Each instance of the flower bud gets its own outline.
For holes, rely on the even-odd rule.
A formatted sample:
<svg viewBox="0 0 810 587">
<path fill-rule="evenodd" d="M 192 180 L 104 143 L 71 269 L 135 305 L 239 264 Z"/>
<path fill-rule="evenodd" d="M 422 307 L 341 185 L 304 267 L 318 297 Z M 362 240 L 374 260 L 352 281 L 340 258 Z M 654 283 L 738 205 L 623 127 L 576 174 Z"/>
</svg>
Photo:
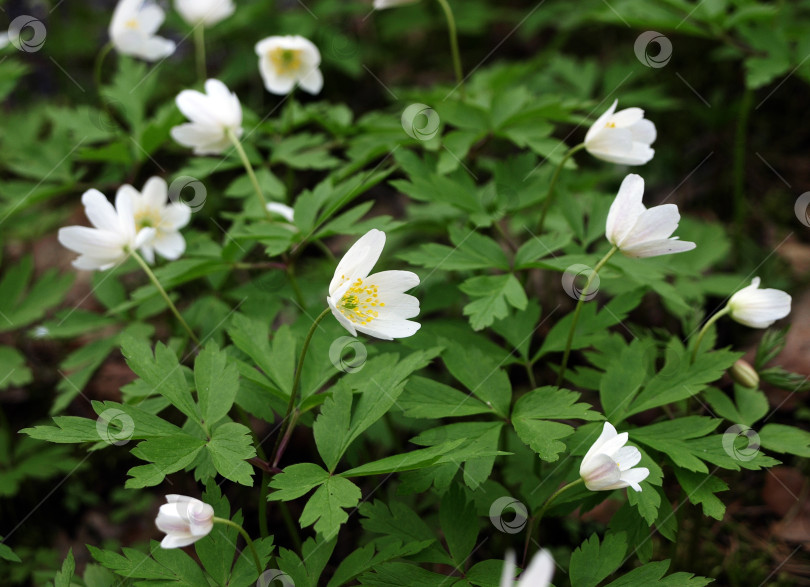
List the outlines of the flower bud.
<svg viewBox="0 0 810 587">
<path fill-rule="evenodd" d="M 155 522 L 158 529 L 167 534 L 160 544 L 164 548 L 178 548 L 192 544 L 210 533 L 213 527 L 214 510 L 211 506 L 197 499 L 186 496 L 173 494 L 165 496 L 168 503 L 161 506 Z"/>
<path fill-rule="evenodd" d="M 754 389 L 758 387 L 760 379 L 756 370 L 747 362 L 741 359 L 734 363 L 728 372 L 734 382 L 744 387 Z"/>
</svg>

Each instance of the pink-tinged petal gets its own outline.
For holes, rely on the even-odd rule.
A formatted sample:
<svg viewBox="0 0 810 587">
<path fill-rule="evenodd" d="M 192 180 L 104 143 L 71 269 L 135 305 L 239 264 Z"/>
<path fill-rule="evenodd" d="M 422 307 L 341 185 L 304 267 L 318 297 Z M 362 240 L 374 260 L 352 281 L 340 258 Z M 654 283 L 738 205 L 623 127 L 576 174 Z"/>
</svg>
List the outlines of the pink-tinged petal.
<svg viewBox="0 0 810 587">
<path fill-rule="evenodd" d="M 180 548 L 190 545 L 200 539 L 200 537 L 191 535 L 190 533 L 179 534 L 167 534 L 161 542 L 161 547 L 165 549 Z"/>
<path fill-rule="evenodd" d="M 114 207 L 102 193 L 95 189 L 92 189 L 85 192 L 82 197 L 82 203 L 85 209 L 85 213 L 92 225 L 100 229 L 115 232 L 119 229 L 118 216 Z"/>
<path fill-rule="evenodd" d="M 670 237 L 678 227 L 680 216 L 677 206 L 673 204 L 665 204 L 648 209 L 640 214 L 631 229 L 622 239 L 615 243 L 620 249 L 631 248 L 636 245 L 651 241 L 666 239 Z"/>
<path fill-rule="evenodd" d="M 342 296 L 337 296 L 337 289 L 341 286 L 360 278 L 365 280 L 380 257 L 386 241 L 385 233 L 376 229 L 372 229 L 359 239 L 346 253 L 339 263 L 329 287 L 329 294 L 339 300 Z"/>
<path fill-rule="evenodd" d="M 587 452 L 583 459 L 583 463 L 593 456 L 601 451 L 601 447 L 609 440 L 617 436 L 617 430 L 608 422 L 604 422 L 603 429 L 600 435 Z"/>
<path fill-rule="evenodd" d="M 628 248 L 622 249 L 622 253 L 628 257 L 641 258 L 652 257 L 689 251 L 696 248 L 696 243 L 688 241 L 682 241 L 676 238 L 671 238 L 662 240 L 650 241 Z"/>
<path fill-rule="evenodd" d="M 646 209 L 642 203 L 644 188 L 644 180 L 639 175 L 629 174 L 623 180 L 616 197 L 610 208 L 606 223 L 606 237 L 610 243 L 616 245 L 622 241 L 633 228 L 638 218 L 643 214 Z"/>
<path fill-rule="evenodd" d="M 618 103 L 618 99 L 616 99 L 608 109 L 595 121 L 586 134 L 585 143 L 589 143 L 591 141 L 604 129 L 605 129 L 608 122 L 614 113 Z"/>
<path fill-rule="evenodd" d="M 623 472 L 621 477 L 623 482 L 625 483 L 637 492 L 641 492 L 642 490 L 640 483 L 646 479 L 649 475 L 649 470 L 644 467 L 639 467 Z"/>
<path fill-rule="evenodd" d="M 615 112 L 610 121 L 618 127 L 623 128 L 632 126 L 644 118 L 644 111 L 640 108 L 632 107 Z"/>
<path fill-rule="evenodd" d="M 599 491 L 615 487 L 621 476 L 621 471 L 612 458 L 606 454 L 600 453 L 585 461 L 584 459 L 580 471 L 580 476 L 584 481 L 587 488 L 592 491 Z"/>
</svg>

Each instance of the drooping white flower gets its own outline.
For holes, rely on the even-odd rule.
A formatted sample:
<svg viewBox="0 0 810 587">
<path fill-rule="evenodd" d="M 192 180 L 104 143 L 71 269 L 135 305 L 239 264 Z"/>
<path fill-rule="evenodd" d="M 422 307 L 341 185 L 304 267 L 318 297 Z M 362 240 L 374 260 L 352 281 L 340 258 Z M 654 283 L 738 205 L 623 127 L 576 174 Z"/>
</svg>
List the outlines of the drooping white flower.
<svg viewBox="0 0 810 587">
<path fill-rule="evenodd" d="M 750 285 L 738 291 L 732 295 L 727 304 L 731 317 L 737 322 L 753 328 L 767 328 L 776 321 L 787 316 L 791 310 L 791 296 L 785 292 L 777 289 L 759 289 L 760 277 L 755 277 Z"/>
<path fill-rule="evenodd" d="M 597 119 L 587 132 L 584 143 L 587 151 L 597 158 L 613 163 L 629 165 L 643 165 L 652 159 L 655 151 L 649 146 L 656 140 L 656 128 L 652 122 L 644 118 L 644 111 L 639 108 L 628 108 L 615 113 L 618 101 L 616 99 L 609 109 Z"/>
<path fill-rule="evenodd" d="M 273 94 L 283 95 L 291 92 L 297 84 L 308 93 L 316 94 L 321 91 L 323 84 L 323 78 L 319 68 L 321 57 L 319 50 L 312 42 L 300 36 L 272 36 L 259 41 L 254 48 L 259 58 L 259 67 L 266 89 Z"/>
<path fill-rule="evenodd" d="M 161 547 L 166 549 L 183 547 L 192 544 L 209 534 L 213 527 L 214 510 L 212 506 L 194 498 L 182 495 L 171 494 L 166 496 L 167 503 L 161 506 L 155 521 L 157 528 L 166 534 L 161 543 Z"/>
<path fill-rule="evenodd" d="M 580 468 L 580 475 L 588 489 L 594 491 L 619 489 L 630 486 L 638 493 L 642 490 L 639 483 L 649 476 L 649 469 L 642 467 L 632 468 L 641 461 L 641 454 L 637 447 L 625 446 L 628 439 L 628 432 L 617 434 L 616 430 L 609 422 L 605 422 L 602 433 L 583 458 Z"/>
<path fill-rule="evenodd" d="M 517 583 L 514 582 L 514 575 L 516 566 L 515 555 L 511 550 L 507 552 L 505 561 L 499 585 L 501 587 L 547 587 L 551 585 L 551 579 L 554 573 L 555 567 L 554 561 L 550 552 L 542 548 L 533 558 L 529 565 L 521 575 Z"/>
<path fill-rule="evenodd" d="M 175 8 L 185 21 L 191 26 L 199 26 L 210 27 L 231 16 L 235 10 L 235 6 L 232 0 L 175 0 L 174 4 Z"/>
<path fill-rule="evenodd" d="M 420 0 L 375 0 L 373 5 L 376 10 L 381 10 L 414 3 L 418 2 Z"/>
<path fill-rule="evenodd" d="M 292 223 L 294 219 L 294 211 L 292 207 L 280 203 L 272 202 L 268 203 L 266 207 L 268 211 L 285 219 L 287 222 Z"/>
<path fill-rule="evenodd" d="M 154 237 L 155 229 L 147 227 L 136 230 L 132 197 L 128 191 L 118 191 L 114 207 L 100 191 L 92 189 L 83 194 L 82 199 L 86 215 L 94 228 L 79 226 L 64 227 L 59 230 L 58 239 L 63 246 L 81 255 L 73 261 L 74 268 L 86 270 L 106 270 L 125 260 L 131 252 L 137 249 Z"/>
<path fill-rule="evenodd" d="M 185 240 L 179 230 L 189 223 L 191 215 L 191 208 L 183 202 L 168 202 L 168 187 L 165 181 L 159 177 L 151 177 L 145 184 L 141 193 L 130 185 L 120 186 L 118 193 L 124 192 L 131 198 L 136 230 L 147 228 L 154 228 L 154 236 L 142 244 L 139 249 L 148 263 L 154 262 L 156 252 L 168 260 L 174 260 L 180 257 L 185 250 L 186 246 Z"/>
<path fill-rule="evenodd" d="M 182 146 L 192 147 L 196 155 L 220 154 L 232 143 L 226 132 L 231 131 L 238 140 L 242 134 L 242 111 L 240 103 L 236 95 L 230 92 L 226 85 L 217 79 L 208 79 L 205 84 L 206 94 L 193 90 L 184 90 L 176 97 L 176 104 L 180 110 L 191 122 L 171 128 L 171 137 Z"/>
<path fill-rule="evenodd" d="M 667 204 L 647 209 L 642 203 L 644 188 L 644 180 L 639 175 L 629 174 L 625 178 L 609 211 L 606 224 L 606 236 L 610 243 L 618 247 L 623 254 L 629 257 L 649 257 L 684 252 L 696 248 L 695 242 L 681 241 L 676 237 L 670 237 L 678 226 L 680 219 L 677 205 Z"/>
<path fill-rule="evenodd" d="M 120 0 L 114 12 L 109 29 L 109 34 L 114 47 L 119 53 L 136 57 L 149 61 L 156 61 L 172 54 L 176 47 L 175 42 L 156 35 L 157 31 L 165 19 L 165 13 L 157 4 L 143 0 Z"/>
<path fill-rule="evenodd" d="M 384 271 L 368 276 L 379 258 L 384 247 L 386 238 L 385 233 L 374 228 L 357 241 L 344 256 L 339 263 L 329 287 L 327 302 L 337 320 L 355 337 L 358 331 L 385 340 L 408 337 L 416 333 L 420 327 L 419 323 L 407 319 L 419 315 L 419 300 L 403 292 L 419 285 L 418 275 L 408 271 Z"/>
</svg>

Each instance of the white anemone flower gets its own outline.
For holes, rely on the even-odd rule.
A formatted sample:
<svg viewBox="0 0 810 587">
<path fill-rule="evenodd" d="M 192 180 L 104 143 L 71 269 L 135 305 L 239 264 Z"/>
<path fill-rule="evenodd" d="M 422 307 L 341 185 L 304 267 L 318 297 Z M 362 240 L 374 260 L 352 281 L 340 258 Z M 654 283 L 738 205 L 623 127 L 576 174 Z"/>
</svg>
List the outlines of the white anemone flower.
<svg viewBox="0 0 810 587">
<path fill-rule="evenodd" d="M 381 10 L 414 3 L 418 2 L 420 0 L 374 0 L 373 8 L 377 10 Z"/>
<path fill-rule="evenodd" d="M 609 211 L 606 224 L 606 236 L 609 242 L 619 248 L 622 253 L 629 257 L 649 257 L 684 252 L 695 248 L 697 244 L 687 241 L 681 241 L 676 237 L 671 236 L 678 226 L 680 219 L 677 205 L 667 204 L 647 209 L 642 203 L 644 188 L 644 180 L 639 175 L 629 174 L 625 178 Z"/>
<path fill-rule="evenodd" d="M 553 558 L 549 551 L 542 548 L 533 558 L 529 565 L 521 575 L 517 583 L 514 582 L 514 575 L 516 566 L 515 555 L 513 551 L 508 551 L 501 576 L 499 587 L 549 587 L 555 570 L 555 566 Z"/>
<path fill-rule="evenodd" d="M 176 46 L 174 42 L 156 35 L 157 31 L 165 19 L 165 13 L 157 4 L 143 0 L 120 0 L 114 12 L 109 29 L 109 34 L 114 47 L 119 53 L 136 57 L 149 61 L 156 61 L 174 53 Z"/>
<path fill-rule="evenodd" d="M 649 469 L 642 467 L 633 468 L 641 461 L 641 454 L 637 447 L 625 446 L 628 439 L 628 432 L 617 434 L 616 430 L 609 422 L 605 422 L 602 433 L 583 458 L 580 468 L 580 475 L 588 489 L 592 491 L 611 490 L 627 487 L 631 487 L 638 492 L 642 490 L 639 483 L 648 477 Z"/>
<path fill-rule="evenodd" d="M 189 223 L 191 216 L 191 208 L 183 202 L 168 202 L 168 186 L 161 177 L 151 177 L 145 184 L 143 190 L 139 192 L 129 184 L 120 187 L 118 193 L 124 192 L 131 198 L 136 230 L 147 228 L 154 228 L 154 236 L 138 248 L 147 262 L 154 263 L 156 252 L 168 260 L 176 260 L 185 252 L 186 242 L 179 230 Z"/>
<path fill-rule="evenodd" d="M 137 230 L 134 216 L 132 196 L 128 191 L 118 191 L 114 207 L 100 191 L 92 189 L 83 194 L 82 199 L 86 216 L 94 227 L 72 226 L 61 228 L 58 234 L 58 241 L 65 247 L 81 255 L 72 262 L 75 268 L 85 270 L 106 270 L 125 260 L 129 255 L 154 237 L 156 229 L 147 227 Z"/>
<path fill-rule="evenodd" d="M 790 313 L 792 297 L 784 291 L 770 288 L 759 290 L 760 277 L 755 277 L 750 285 L 738 291 L 732 295 L 727 304 L 732 319 L 744 325 L 754 328 L 767 328 L 777 320 L 784 318 Z"/>
<path fill-rule="evenodd" d="M 294 212 L 293 208 L 284 204 L 279 203 L 275 202 L 271 202 L 266 205 L 266 209 L 271 213 L 280 216 L 290 223 L 293 223 L 294 219 Z"/>
<path fill-rule="evenodd" d="M 272 36 L 259 41 L 254 48 L 259 58 L 259 67 L 266 89 L 273 94 L 282 95 L 289 94 L 297 85 L 310 94 L 317 94 L 321 91 L 323 84 L 323 77 L 319 68 L 321 57 L 319 50 L 312 42 L 301 36 Z"/>
<path fill-rule="evenodd" d="M 183 547 L 192 544 L 209 534 L 213 527 L 214 510 L 212 506 L 194 498 L 182 495 L 171 494 L 166 496 L 167 503 L 161 506 L 155 521 L 157 528 L 166 534 L 161 543 L 161 547 L 166 549 Z"/>
<path fill-rule="evenodd" d="M 238 139 L 242 134 L 242 109 L 237 96 L 229 90 L 225 84 L 215 79 L 208 79 L 205 84 L 206 94 L 193 90 L 184 90 L 176 97 L 176 104 L 180 110 L 191 122 L 171 128 L 171 137 L 182 146 L 192 147 L 195 155 L 220 154 L 232 144 L 228 134 L 228 130 Z"/>
<path fill-rule="evenodd" d="M 235 10 L 235 6 L 232 0 L 175 0 L 174 4 L 177 11 L 186 22 L 191 26 L 199 26 L 210 27 L 231 16 Z"/>
<path fill-rule="evenodd" d="M 618 101 L 616 99 L 609 109 L 597 119 L 587 132 L 584 143 L 587 151 L 597 158 L 613 163 L 629 165 L 643 165 L 652 159 L 655 151 L 649 146 L 656 140 L 656 128 L 652 122 L 644 118 L 644 111 L 639 108 L 628 108 L 615 113 Z"/>
<path fill-rule="evenodd" d="M 357 241 L 344 256 L 339 263 L 329 287 L 327 302 L 334 316 L 355 337 L 358 331 L 385 340 L 408 337 L 416 333 L 422 325 L 409 319 L 419 314 L 419 300 L 404 292 L 420 284 L 418 276 L 410 271 L 385 271 L 368 275 L 378 260 L 385 245 L 386 235 L 380 230 L 372 229 Z"/>
</svg>

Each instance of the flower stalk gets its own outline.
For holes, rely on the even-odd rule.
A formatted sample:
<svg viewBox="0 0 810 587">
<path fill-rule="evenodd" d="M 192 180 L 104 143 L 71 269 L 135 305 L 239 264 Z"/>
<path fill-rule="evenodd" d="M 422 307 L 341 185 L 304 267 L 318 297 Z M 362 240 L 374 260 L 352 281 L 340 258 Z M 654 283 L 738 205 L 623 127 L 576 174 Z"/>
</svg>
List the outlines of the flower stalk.
<svg viewBox="0 0 810 587">
<path fill-rule="evenodd" d="M 584 301 L 587 299 L 591 286 L 598 273 L 607 262 L 619 249 L 615 244 L 602 259 L 597 264 L 589 275 L 586 283 L 580 295 L 575 308 L 571 325 L 567 339 L 563 357 L 558 375 L 556 384 L 559 388 L 563 383 L 572 344 L 578 321 Z"/>
<path fill-rule="evenodd" d="M 465 94 L 465 90 L 463 73 L 458 42 L 457 28 L 454 16 L 451 8 L 447 0 L 437 0 L 445 14 L 447 20 L 451 51 L 457 84 L 462 93 L 463 98 Z"/>
<path fill-rule="evenodd" d="M 267 209 L 267 201 L 258 182 L 255 172 L 240 141 L 231 129 L 227 127 L 226 135 L 234 146 L 249 177 L 250 181 L 259 200 L 262 209 L 269 218 L 273 220 L 271 213 Z"/>
<path fill-rule="evenodd" d="M 281 457 L 282 456 L 300 414 L 295 405 L 297 399 L 304 362 L 311 340 L 320 322 L 331 312 L 331 308 L 326 308 L 313 322 L 303 344 L 297 365 L 294 377 L 293 385 L 291 389 L 290 398 L 283 422 L 288 422 L 283 433 L 279 435 L 273 450 L 274 458 L 272 466 L 277 467 Z"/>
<path fill-rule="evenodd" d="M 730 312 L 732 310 L 727 306 L 720 311 L 714 314 L 704 325 L 701 329 L 696 339 L 696 342 L 692 352 L 691 361 L 693 364 L 697 357 L 698 351 L 705 336 L 709 328 L 718 320 Z"/>
<path fill-rule="evenodd" d="M 201 24 L 197 24 L 193 30 L 194 43 L 195 47 L 195 54 L 197 73 L 199 80 L 203 83 L 207 78 L 206 54 L 205 43 L 205 27 Z"/>
<path fill-rule="evenodd" d="M 585 144 L 583 143 L 573 147 L 567 151 L 556 168 L 551 180 L 544 203 L 538 228 L 538 234 L 541 234 L 543 230 L 547 214 L 554 196 L 556 184 L 562 169 L 567 161 L 577 152 L 585 148 Z"/>
<path fill-rule="evenodd" d="M 524 567 L 528 556 L 528 551 L 532 536 L 547 510 L 551 505 L 561 494 L 585 481 L 581 477 L 565 485 L 557 490 L 546 500 L 537 513 L 533 515 L 530 521 L 524 545 L 523 562 Z"/>
<path fill-rule="evenodd" d="M 183 327 L 187 332 L 194 343 L 199 345 L 200 341 L 194 332 L 183 318 L 152 270 L 142 257 L 135 251 L 130 251 L 130 254 L 136 261 L 147 275 L 152 283 L 156 288 L 163 298 L 172 312 Z"/>
</svg>

